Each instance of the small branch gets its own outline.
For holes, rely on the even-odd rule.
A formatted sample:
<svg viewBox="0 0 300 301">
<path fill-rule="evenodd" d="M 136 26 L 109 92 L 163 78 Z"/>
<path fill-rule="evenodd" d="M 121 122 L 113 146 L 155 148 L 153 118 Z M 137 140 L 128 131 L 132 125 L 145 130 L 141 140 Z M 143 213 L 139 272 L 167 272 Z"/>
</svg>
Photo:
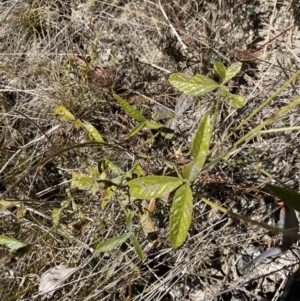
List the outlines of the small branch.
<svg viewBox="0 0 300 301">
<path fill-rule="evenodd" d="M 176 37 L 178 41 L 180 44 L 181 48 L 185 51 L 187 50 L 187 47 L 182 40 L 173 26 L 169 20 L 161 4 L 161 1 L 159 0 L 159 7 L 163 15 L 167 21 L 172 31 Z"/>
</svg>

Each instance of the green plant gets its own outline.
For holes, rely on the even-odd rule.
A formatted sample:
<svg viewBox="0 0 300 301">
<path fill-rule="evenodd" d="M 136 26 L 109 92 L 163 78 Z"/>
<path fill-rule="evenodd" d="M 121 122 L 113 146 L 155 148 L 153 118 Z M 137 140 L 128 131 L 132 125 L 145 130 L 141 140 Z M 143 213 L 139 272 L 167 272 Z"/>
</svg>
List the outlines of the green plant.
<svg viewBox="0 0 300 301">
<path fill-rule="evenodd" d="M 229 89 L 226 85 L 226 83 L 240 72 L 243 63 L 238 62 L 234 63 L 226 69 L 222 62 L 215 62 L 213 67 L 222 80 L 223 81 L 219 84 L 210 78 L 200 74 L 196 74 L 195 76 L 190 76 L 186 74 L 182 73 L 175 73 L 169 76 L 169 82 L 176 88 L 180 91 L 188 95 L 193 96 L 201 96 L 206 94 L 214 90 L 218 89 L 217 101 L 222 97 L 223 97 L 227 103 L 231 106 L 235 108 L 241 108 L 244 104 L 244 100 L 240 95 L 232 94 Z"/>
<path fill-rule="evenodd" d="M 64 106 L 59 106 L 55 109 L 54 113 L 61 116 L 60 119 L 62 121 L 72 121 L 77 129 L 82 128 L 84 129 L 87 135 L 89 140 L 92 142 L 97 142 L 101 143 L 105 141 L 104 140 L 102 136 L 95 127 L 91 124 L 87 122 L 83 122 L 79 119 L 74 120 L 76 119 L 75 118 Z"/>
<path fill-rule="evenodd" d="M 125 172 L 106 158 L 99 162 L 97 168 L 89 167 L 89 174 L 84 174 L 72 173 L 72 188 L 77 188 L 83 190 L 90 191 L 94 194 L 104 191 L 104 193 L 101 204 L 103 209 L 113 197 L 124 180 L 132 179 L 134 177 L 143 175 L 143 171 L 138 163 L 133 166 L 129 171 Z M 106 252 L 114 249 L 118 247 L 130 237 L 133 246 L 140 259 L 144 258 L 143 252 L 133 231 L 133 224 L 132 220 L 133 216 L 132 212 L 124 206 L 129 201 L 126 201 L 126 196 L 122 197 L 125 199 L 124 205 L 122 199 L 119 195 L 119 203 L 126 216 L 126 226 L 128 233 L 118 237 L 111 238 L 100 243 L 96 248 L 96 252 Z M 148 228 L 151 223 L 151 220 L 145 211 L 140 216 L 141 224 Z"/>
<path fill-rule="evenodd" d="M 131 117 L 137 121 L 139 121 L 139 124 L 124 137 L 125 140 L 135 135 L 141 130 L 145 127 L 146 127 L 150 130 L 162 128 L 162 124 L 158 123 L 151 122 L 151 121 L 146 119 L 139 111 L 134 108 L 118 95 L 115 95 L 115 97 L 118 102 L 122 107 L 127 114 Z"/>
<path fill-rule="evenodd" d="M 205 164 L 209 153 L 212 133 L 218 111 L 221 98 L 225 99 L 228 104 L 235 108 L 240 108 L 244 102 L 241 96 L 230 93 L 228 88 L 224 85 L 240 71 L 242 64 L 236 63 L 227 68 L 220 62 L 215 62 L 214 66 L 215 70 L 222 79 L 222 83 L 218 84 L 214 80 L 202 75 L 196 75 L 192 77 L 182 73 L 172 74 L 169 79 L 170 83 L 179 90 L 189 95 L 196 96 L 203 95 L 218 88 L 217 99 L 215 105 L 215 115 L 213 119 L 208 115 L 204 116 L 195 134 L 190 152 L 193 160 L 182 168 L 182 175 L 178 172 L 178 177 L 152 176 L 141 177 L 128 182 L 131 197 L 143 199 L 158 198 L 169 192 L 175 191 L 172 204 L 170 219 L 170 241 L 173 247 L 177 248 L 185 241 L 190 225 L 192 219 L 193 205 L 193 193 L 190 186 L 203 170 L 207 170 L 213 167 L 219 162 L 224 159 L 238 146 L 259 133 L 260 129 L 264 126 L 280 116 L 288 110 L 300 103 L 300 98 L 295 99 L 293 102 L 282 108 L 271 117 L 267 119 L 246 134 L 230 147 L 225 150 L 216 158 Z M 282 232 L 288 235 L 293 235 L 288 230 L 270 226 L 233 212 L 206 199 L 201 196 L 197 195 L 202 201 L 219 210 L 234 217 L 276 232 Z M 284 89 L 300 72 L 290 79 L 269 98 L 253 113 L 239 125 L 237 129 L 248 122 L 254 115 Z M 236 129 L 234 129 L 219 145 L 227 141 Z M 289 201 L 289 204 L 296 209 L 295 204 Z M 294 195 L 292 200 L 295 202 L 296 198 Z M 277 189 L 276 194 L 280 194 Z M 279 195 L 283 196 L 284 192 Z"/>
<path fill-rule="evenodd" d="M 94 195 L 100 192 L 100 190 L 105 192 L 102 202 L 102 207 L 105 207 L 107 203 L 112 197 L 116 191 L 116 188 L 120 187 L 121 183 L 124 179 L 130 179 L 134 177 L 143 175 L 143 171 L 137 162 L 127 173 L 117 166 L 108 159 L 104 158 L 99 162 L 97 167 L 89 166 L 89 173 L 72 173 L 72 183 L 71 188 L 76 188 L 87 191 L 91 191 Z M 100 243 L 96 248 L 96 252 L 106 252 L 117 248 L 129 238 L 130 238 L 133 246 L 140 260 L 144 258 L 143 252 L 133 231 L 132 222 L 132 213 L 124 207 L 120 200 L 120 204 L 126 215 L 128 233 L 121 236 L 110 238 Z M 89 123 L 77 119 L 63 106 L 58 106 L 55 110 L 55 114 L 61 115 L 61 121 L 69 121 L 73 122 L 76 128 L 84 128 L 88 138 L 91 142 L 105 143 L 101 134 Z M 58 227 L 61 213 L 63 210 L 71 206 L 75 213 L 79 214 L 81 220 L 85 219 L 84 214 L 71 196 L 70 192 L 68 192 L 68 200 L 62 203 L 60 208 L 53 210 L 52 214 L 53 226 Z M 142 115 L 129 106 L 128 108 L 120 98 L 120 102 L 125 106 L 132 116 L 138 117 Z M 141 220 L 145 219 L 145 215 L 141 215 Z M 145 124 L 150 124 L 145 119 Z"/>
<path fill-rule="evenodd" d="M 201 172 L 205 164 L 209 151 L 213 127 L 213 121 L 210 115 L 206 115 L 200 123 L 194 137 L 191 148 L 190 153 L 194 160 L 182 167 L 182 175 L 177 171 L 178 177 L 156 176 L 150 176 L 142 177 L 129 181 L 129 192 L 132 197 L 143 199 L 159 198 L 170 192 L 175 191 L 172 203 L 170 219 L 170 242 L 174 248 L 178 248 L 185 240 L 191 223 L 193 211 L 193 195 L 191 185 Z M 222 96 L 231 106 L 238 108 L 243 105 L 243 101 L 242 96 L 231 94 L 225 84 L 240 71 L 241 63 L 232 64 L 227 70 L 221 62 L 214 63 L 215 69 L 222 79 L 221 85 L 209 78 L 203 75 L 196 75 L 192 77 L 181 73 L 172 74 L 169 79 L 170 83 L 178 89 L 188 95 L 195 96 L 203 95 L 218 88 L 217 107 Z"/>
<path fill-rule="evenodd" d="M 173 247 L 178 248 L 185 240 L 192 220 L 193 210 L 193 197 L 192 184 L 203 171 L 210 169 L 223 160 L 227 160 L 228 155 L 238 146 L 257 134 L 265 126 L 294 106 L 300 103 L 299 97 L 247 133 L 231 146 L 224 151 L 216 158 L 212 158 L 207 162 L 210 152 L 212 136 L 221 100 L 234 108 L 241 108 L 245 102 L 240 95 L 232 94 L 226 84 L 241 71 L 242 64 L 238 62 L 233 64 L 227 68 L 220 62 L 214 62 L 214 69 L 222 80 L 220 84 L 204 75 L 198 74 L 192 77 L 182 73 L 172 74 L 169 78 L 170 83 L 177 89 L 190 96 L 201 96 L 217 89 L 216 100 L 214 104 L 214 117 L 208 114 L 203 117 L 197 129 L 192 142 L 190 153 L 192 160 L 181 168 L 174 166 L 177 176 L 168 176 L 152 175 L 144 176 L 144 172 L 140 169 L 136 172 L 136 164 L 129 172 L 124 172 L 106 158 L 98 163 L 98 168 L 90 167 L 88 174 L 73 173 L 72 187 L 84 190 L 91 190 L 94 194 L 98 192 L 100 188 L 105 191 L 103 207 L 114 193 L 116 188 L 125 180 L 129 188 L 130 199 L 131 203 L 136 199 L 150 199 L 161 198 L 166 194 L 174 192 L 170 216 L 169 238 Z M 116 99 L 129 116 L 140 122 L 124 139 L 135 136 L 145 125 L 149 130 L 162 128 L 161 124 L 153 123 L 145 118 L 139 111 L 135 109 L 119 96 L 115 95 Z M 91 141 L 104 142 L 103 138 L 94 127 L 75 118 L 66 108 L 59 106 L 54 113 L 61 114 L 61 119 L 74 122 L 76 127 L 85 129 Z M 141 250 L 130 226 L 130 232 L 120 237 L 115 237 L 101 243 L 96 249 L 100 252 L 114 249 L 130 237 L 137 253 L 141 255 Z M 194 193 L 198 197 L 204 202 L 217 209 L 236 218 L 258 225 L 269 230 L 289 234 L 287 230 L 267 225 L 226 209 Z M 219 146 L 229 139 L 233 133 L 244 125 L 258 112 L 286 87 L 296 76 L 290 79 L 269 98 L 224 139 L 216 143 L 215 147 Z M 127 217 L 132 214 L 120 203 Z M 116 176 L 108 175 L 108 169 Z M 152 219 L 147 215 L 150 224 Z M 145 219 L 145 214 L 139 218 Z M 289 204 L 294 207 L 291 201 Z"/>
</svg>

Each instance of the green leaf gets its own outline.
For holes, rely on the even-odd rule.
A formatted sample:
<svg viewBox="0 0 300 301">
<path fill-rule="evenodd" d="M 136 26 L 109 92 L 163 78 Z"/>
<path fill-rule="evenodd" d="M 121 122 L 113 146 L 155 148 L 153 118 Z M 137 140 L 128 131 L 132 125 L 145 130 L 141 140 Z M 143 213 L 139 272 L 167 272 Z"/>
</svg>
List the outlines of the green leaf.
<svg viewBox="0 0 300 301">
<path fill-rule="evenodd" d="M 125 140 L 133 136 L 139 132 L 146 124 L 146 121 L 144 121 L 140 123 L 135 127 L 133 127 L 135 128 L 131 130 L 131 132 L 124 137 Z"/>
<path fill-rule="evenodd" d="M 78 129 L 82 127 L 84 127 L 84 125 L 80 119 L 76 119 L 74 125 L 75 123 L 75 128 Z"/>
<path fill-rule="evenodd" d="M 132 220 L 133 214 L 133 212 L 131 211 L 129 211 L 126 216 L 126 229 L 128 232 L 132 232 L 133 224 Z"/>
<path fill-rule="evenodd" d="M 109 169 L 114 173 L 118 175 L 125 173 L 123 172 L 124 171 L 112 162 L 106 158 L 103 158 L 98 164 L 98 173 L 101 174 L 107 169 Z"/>
<path fill-rule="evenodd" d="M 233 107 L 235 108 L 239 108 L 243 107 L 244 103 L 244 102 L 243 98 L 239 95 L 233 94 L 230 93 L 228 87 L 224 86 L 220 86 L 219 92 L 221 96 L 223 96 L 228 104 Z"/>
<path fill-rule="evenodd" d="M 267 184 L 266 187 L 267 188 L 276 196 L 281 199 L 285 203 L 299 212 L 300 212 L 300 194 L 292 189 L 286 188 L 281 187 L 269 184 Z"/>
<path fill-rule="evenodd" d="M 242 108 L 244 104 L 244 100 L 243 99 L 240 95 L 228 93 L 227 97 L 225 98 L 228 104 L 234 108 L 238 108 L 236 109 Z"/>
<path fill-rule="evenodd" d="M 98 252 L 108 252 L 112 250 L 116 249 L 130 237 L 132 235 L 130 233 L 117 237 L 110 238 L 102 242 L 96 247 L 95 251 Z"/>
<path fill-rule="evenodd" d="M 20 218 L 24 217 L 27 211 L 27 210 L 23 202 L 22 202 L 19 207 L 16 214 L 18 218 Z"/>
<path fill-rule="evenodd" d="M 228 98 L 229 93 L 230 95 L 229 88 L 225 86 L 224 86 L 220 86 L 219 92 L 222 97 Z"/>
<path fill-rule="evenodd" d="M 133 260 L 131 259 L 130 259 L 125 253 L 124 258 L 126 262 L 127 266 L 131 268 L 133 272 L 134 272 L 139 275 L 141 274 L 138 266 L 134 264 Z"/>
<path fill-rule="evenodd" d="M 60 119 L 62 121 L 68 120 L 69 121 L 74 121 L 75 119 L 75 117 L 63 106 L 59 106 L 55 109 L 54 113 L 61 116 Z"/>
<path fill-rule="evenodd" d="M 188 231 L 191 224 L 192 218 L 193 205 L 192 198 L 192 192 L 190 187 L 188 183 L 186 183 L 176 191 L 175 195 L 172 202 L 170 221 L 170 232 L 169 237 L 173 248 L 179 248 L 185 240 L 187 236 Z"/>
<path fill-rule="evenodd" d="M 162 127 L 163 125 L 158 123 L 154 123 L 147 120 L 146 123 L 147 128 L 152 129 L 157 129 Z"/>
<path fill-rule="evenodd" d="M 0 200 L 0 206 L 1 206 L 6 209 L 7 209 L 17 206 L 15 205 L 20 205 L 21 201 L 10 201 Z"/>
<path fill-rule="evenodd" d="M 124 171 L 118 166 L 112 162 L 108 160 L 107 159 L 108 168 L 114 173 L 118 175 L 124 174 Z"/>
<path fill-rule="evenodd" d="M 88 169 L 89 167 L 89 175 L 92 177 L 96 177 L 100 176 L 100 174 L 98 168 L 98 167 L 89 166 Z"/>
<path fill-rule="evenodd" d="M 132 233 L 131 240 L 132 238 L 132 243 L 137 254 L 140 259 L 142 260 L 144 259 L 144 255 L 142 250 L 137 240 L 136 236 Z"/>
<path fill-rule="evenodd" d="M 75 203 L 74 199 L 71 200 L 72 210 L 75 212 L 79 211 L 78 210 L 78 206 L 76 202 Z"/>
<path fill-rule="evenodd" d="M 107 263 L 107 267 L 106 269 L 107 271 L 106 276 L 106 280 L 111 279 L 112 276 L 116 274 L 116 268 L 117 270 L 119 268 L 119 264 L 123 261 L 123 256 L 120 256 L 118 259 L 118 260 L 111 261 L 110 263 Z"/>
<path fill-rule="evenodd" d="M 91 189 L 94 183 L 94 179 L 92 179 L 89 175 L 83 174 L 79 174 L 75 172 L 73 172 L 72 175 L 72 181 L 71 188 L 77 188 L 81 190 L 86 190 Z"/>
<path fill-rule="evenodd" d="M 200 173 L 203 167 L 200 163 L 196 161 L 193 161 L 183 167 L 183 174 L 184 178 L 191 182 L 195 180 Z"/>
<path fill-rule="evenodd" d="M 138 121 L 143 122 L 141 121 L 146 121 L 146 119 L 139 111 L 135 109 L 129 104 L 119 96 L 115 94 L 116 99 L 118 102 L 122 107 L 127 114 L 131 117 Z"/>
<path fill-rule="evenodd" d="M 55 228 L 59 226 L 60 218 L 61 213 L 63 209 L 61 208 L 54 208 L 52 212 L 52 219 L 53 227 Z"/>
<path fill-rule="evenodd" d="M 227 82 L 239 73 L 241 69 L 242 65 L 242 63 L 241 62 L 237 62 L 232 64 L 227 68 L 226 72 L 226 76 L 223 80 L 223 84 Z"/>
<path fill-rule="evenodd" d="M 92 195 L 96 195 L 96 194 L 99 190 L 99 184 L 95 181 L 91 188 Z"/>
<path fill-rule="evenodd" d="M 190 181 L 194 181 L 200 172 L 205 163 L 207 157 L 209 153 L 209 149 L 212 131 L 212 126 L 210 120 L 210 116 L 206 114 L 200 123 L 193 140 L 192 147 L 190 153 L 194 158 L 193 162 L 190 163 L 183 168 L 183 173 L 184 177 Z"/>
<path fill-rule="evenodd" d="M 144 175 L 144 171 L 139 162 L 137 161 L 136 161 L 133 166 L 130 170 L 129 173 L 138 177 L 140 177 Z M 132 177 L 131 175 L 130 177 Z"/>
<path fill-rule="evenodd" d="M 8 236 L 0 235 L 0 245 L 3 245 L 9 248 L 10 249 L 18 249 L 25 246 L 27 245 L 24 243 L 9 237 Z"/>
<path fill-rule="evenodd" d="M 163 196 L 167 193 L 172 191 L 182 184 L 182 180 L 176 177 L 160 176 L 148 176 L 135 179 L 128 182 L 130 195 L 137 198 L 145 199 L 158 198 Z"/>
<path fill-rule="evenodd" d="M 106 189 L 101 205 L 101 207 L 102 209 L 106 207 L 106 206 L 109 202 L 113 196 L 115 192 L 115 187 L 110 187 Z"/>
<path fill-rule="evenodd" d="M 174 135 L 174 129 L 176 128 L 177 124 L 177 119 L 175 118 L 173 118 L 168 120 L 163 128 L 160 133 L 164 138 L 168 139 L 172 139 Z"/>
<path fill-rule="evenodd" d="M 175 73 L 170 75 L 169 80 L 170 84 L 172 84 L 175 88 L 184 93 L 190 96 L 198 96 L 203 95 L 219 87 L 219 84 L 217 83 L 213 80 L 205 76 L 199 74 L 192 77 L 186 74 L 182 73 Z"/>
<path fill-rule="evenodd" d="M 98 167 L 97 165 L 98 169 L 98 173 L 100 174 L 104 172 L 108 167 L 108 162 L 109 160 L 105 158 L 103 159 L 102 160 L 98 162 Z"/>
<path fill-rule="evenodd" d="M 103 143 L 104 141 L 103 137 L 101 135 L 98 131 L 92 124 L 85 122 L 81 124 L 84 126 L 82 127 L 84 127 L 88 134 L 88 137 L 91 142 L 98 142 Z"/>
<path fill-rule="evenodd" d="M 192 147 L 190 153 L 195 159 L 202 155 L 203 151 L 206 155 L 205 156 L 205 159 L 208 152 L 211 137 L 212 127 L 210 120 L 210 116 L 209 115 L 205 115 L 199 125 L 192 143 Z M 203 164 L 204 166 L 204 161 Z"/>
<path fill-rule="evenodd" d="M 78 207 L 78 211 L 77 212 L 82 223 L 83 222 L 86 220 L 86 217 L 82 211 L 80 207 Z"/>
<path fill-rule="evenodd" d="M 222 62 L 218 61 L 214 62 L 214 68 L 215 70 L 221 78 L 223 81 L 226 77 L 226 68 Z"/>
<path fill-rule="evenodd" d="M 71 200 L 72 199 L 67 199 L 69 200 L 62 201 L 60 204 L 61 208 L 64 209 L 68 208 L 70 206 Z"/>
</svg>

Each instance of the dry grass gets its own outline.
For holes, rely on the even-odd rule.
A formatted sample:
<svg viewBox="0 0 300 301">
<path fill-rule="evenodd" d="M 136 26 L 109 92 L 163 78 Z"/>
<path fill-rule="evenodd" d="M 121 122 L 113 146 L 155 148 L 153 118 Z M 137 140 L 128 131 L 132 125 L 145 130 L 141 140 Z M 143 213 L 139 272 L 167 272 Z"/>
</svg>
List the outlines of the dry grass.
<svg viewBox="0 0 300 301">
<path fill-rule="evenodd" d="M 297 26 L 256 53 L 255 49 L 294 23 L 299 13 L 297 1 L 190 1 L 96 1 L 19 0 L 0 2 L 0 135 L 1 147 L 0 158 L 1 200 L 25 202 L 21 205 L 0 209 L 0 225 L 2 234 L 33 245 L 25 254 L 15 254 L 3 246 L 0 271 L 0 300 L 32 300 L 38 291 L 39 277 L 51 267 L 62 264 L 81 268 L 53 295 L 52 300 L 249 300 L 256 295 L 274 298 L 277 286 L 285 279 L 285 272 L 276 278 L 270 278 L 271 286 L 267 287 L 266 282 L 250 282 L 238 275 L 236 268 L 240 253 L 254 240 L 262 245 L 269 238 L 264 231 L 232 219 L 207 207 L 195 195 L 194 204 L 194 217 L 188 240 L 179 250 L 172 250 L 167 238 L 170 200 L 157 200 L 155 208 L 151 215 L 156 230 L 146 238 L 138 215 L 145 206 L 144 202 L 128 204 L 127 191 L 122 186 L 117 189 L 112 199 L 103 207 L 104 189 L 95 194 L 71 188 L 72 172 L 87 173 L 89 166 L 97 166 L 101 159 L 107 158 L 126 172 L 138 161 L 146 174 L 171 174 L 170 162 L 178 162 L 174 151 L 181 150 L 186 159 L 193 134 L 205 112 L 212 112 L 213 94 L 195 99 L 192 108 L 179 117 L 173 138 L 169 140 L 159 136 L 149 144 L 150 133 L 146 131 L 125 142 L 124 137 L 136 124 L 118 105 L 111 92 L 115 91 L 150 119 L 158 104 L 174 111 L 176 100 L 181 95 L 168 84 L 168 75 L 173 72 L 200 73 L 214 77 L 212 65 L 215 60 L 222 60 L 227 66 L 235 60 L 244 59 L 243 71 L 232 83 L 234 92 L 242 95 L 246 100 L 246 106 L 238 111 L 223 104 L 216 123 L 213 146 L 223 138 L 299 68 L 299 30 Z M 255 167 L 259 164 L 264 169 L 295 189 L 299 191 L 299 130 L 260 135 L 243 145 L 230 156 L 229 161 L 220 164 L 197 179 L 193 186 L 194 191 L 236 211 L 264 221 L 274 221 L 263 200 L 261 190 L 268 181 Z M 95 247 L 105 239 L 126 233 L 126 216 L 121 206 L 134 213 L 133 228 L 145 255 L 144 261 L 140 260 L 130 244 L 125 243 L 117 250 L 101 254 L 95 252 Z M 250 129 L 296 97 L 299 92 L 299 83 L 295 82 L 231 138 L 226 144 L 212 152 L 212 158 L 216 157 L 223 147 L 229 146 Z M 66 121 L 61 121 L 53 113 L 57 105 L 63 105 L 75 116 L 94 125 L 109 144 L 101 148 L 84 144 L 88 141 L 84 132 Z M 297 107 L 272 124 L 272 128 L 299 126 L 300 112 Z M 52 212 L 67 201 L 74 202 L 62 211 L 59 228 L 52 228 Z"/>
</svg>

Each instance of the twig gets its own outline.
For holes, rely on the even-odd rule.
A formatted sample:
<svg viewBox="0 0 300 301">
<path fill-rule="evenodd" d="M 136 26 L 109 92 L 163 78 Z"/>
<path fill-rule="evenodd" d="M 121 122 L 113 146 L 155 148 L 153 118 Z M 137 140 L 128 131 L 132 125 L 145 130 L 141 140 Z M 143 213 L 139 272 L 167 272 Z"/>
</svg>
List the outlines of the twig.
<svg viewBox="0 0 300 301">
<path fill-rule="evenodd" d="M 3 18 L 0 22 L 2 23 L 3 22 L 7 19 L 8 16 L 17 4 L 18 4 L 19 0 L 17 0 L 8 10 L 4 17 Z"/>
<path fill-rule="evenodd" d="M 178 41 L 180 44 L 181 48 L 185 51 L 187 50 L 187 47 L 182 40 L 173 26 L 169 20 L 161 4 L 161 1 L 160 0 L 158 1 L 159 3 L 159 7 L 163 15 L 169 24 L 170 27 L 172 31 L 176 37 Z"/>
</svg>

